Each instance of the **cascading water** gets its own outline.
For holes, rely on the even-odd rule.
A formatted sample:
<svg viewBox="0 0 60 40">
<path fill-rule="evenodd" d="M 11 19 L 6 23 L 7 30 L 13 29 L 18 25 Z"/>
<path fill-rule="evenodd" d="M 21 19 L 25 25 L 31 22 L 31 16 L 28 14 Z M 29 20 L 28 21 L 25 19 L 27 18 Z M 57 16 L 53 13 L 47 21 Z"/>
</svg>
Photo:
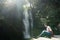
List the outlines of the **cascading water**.
<svg viewBox="0 0 60 40">
<path fill-rule="evenodd" d="M 24 13 L 23 14 L 25 18 L 23 20 L 25 28 L 24 35 L 25 38 L 30 38 L 29 29 L 29 18 L 28 9 L 24 8 Z M 24 6 L 26 6 L 25 4 Z"/>
<path fill-rule="evenodd" d="M 29 10 L 30 6 L 30 4 L 27 0 L 27 4 L 22 7 L 24 7 L 24 11 L 23 15 L 24 15 L 23 21 L 25 29 L 24 34 L 24 38 L 28 39 L 29 37 L 30 39 L 30 29 L 29 31 L 30 27 L 30 23 L 32 28 L 33 24 L 33 20 L 32 17 L 31 10 Z M 29 22 L 29 18 L 30 20 L 32 22 Z"/>
</svg>

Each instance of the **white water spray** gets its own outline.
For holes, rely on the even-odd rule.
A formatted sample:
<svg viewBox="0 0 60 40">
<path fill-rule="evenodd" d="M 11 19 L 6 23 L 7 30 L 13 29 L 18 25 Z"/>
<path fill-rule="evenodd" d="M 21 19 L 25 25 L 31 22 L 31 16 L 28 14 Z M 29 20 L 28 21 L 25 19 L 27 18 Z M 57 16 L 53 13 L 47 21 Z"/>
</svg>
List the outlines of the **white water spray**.
<svg viewBox="0 0 60 40">
<path fill-rule="evenodd" d="M 31 5 L 30 4 L 27 0 L 25 1 L 28 3 L 23 6 L 24 10 L 24 14 L 23 12 L 24 17 L 23 21 L 25 28 L 24 34 L 24 38 L 27 38 L 25 39 L 30 38 L 30 29 L 29 31 L 30 27 L 29 24 L 30 26 L 29 20 L 30 18 L 31 24 L 31 28 L 33 25 L 33 21 L 32 17 L 31 10 L 29 10 Z"/>
</svg>

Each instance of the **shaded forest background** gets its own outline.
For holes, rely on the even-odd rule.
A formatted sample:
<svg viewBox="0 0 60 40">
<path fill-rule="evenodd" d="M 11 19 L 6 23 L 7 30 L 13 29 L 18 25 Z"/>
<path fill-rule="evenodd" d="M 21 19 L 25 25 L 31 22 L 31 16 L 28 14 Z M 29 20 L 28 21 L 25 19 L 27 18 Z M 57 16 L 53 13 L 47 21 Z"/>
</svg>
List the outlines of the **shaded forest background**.
<svg viewBox="0 0 60 40">
<path fill-rule="evenodd" d="M 41 33 L 44 28 L 44 25 L 42 25 L 46 23 L 50 26 L 51 26 L 52 29 L 55 35 L 59 35 L 60 33 L 60 25 L 59 27 L 60 19 L 60 0 L 32 0 L 30 1 L 33 5 L 32 11 L 33 15 L 34 22 L 33 33 L 34 38 L 35 37 Z"/>
</svg>

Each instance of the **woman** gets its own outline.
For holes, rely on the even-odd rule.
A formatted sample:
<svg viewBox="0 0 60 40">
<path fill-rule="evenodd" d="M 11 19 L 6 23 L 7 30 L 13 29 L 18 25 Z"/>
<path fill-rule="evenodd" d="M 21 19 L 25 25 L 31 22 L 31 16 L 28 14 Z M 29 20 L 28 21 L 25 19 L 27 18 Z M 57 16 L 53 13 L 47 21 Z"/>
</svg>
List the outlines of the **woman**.
<svg viewBox="0 0 60 40">
<path fill-rule="evenodd" d="M 43 25 L 46 27 L 46 29 L 42 31 L 42 33 L 40 34 L 41 37 L 43 34 L 44 36 L 51 37 L 53 36 L 53 32 L 50 26 L 47 25 L 46 24 Z M 44 34 L 45 34 L 45 35 Z"/>
</svg>

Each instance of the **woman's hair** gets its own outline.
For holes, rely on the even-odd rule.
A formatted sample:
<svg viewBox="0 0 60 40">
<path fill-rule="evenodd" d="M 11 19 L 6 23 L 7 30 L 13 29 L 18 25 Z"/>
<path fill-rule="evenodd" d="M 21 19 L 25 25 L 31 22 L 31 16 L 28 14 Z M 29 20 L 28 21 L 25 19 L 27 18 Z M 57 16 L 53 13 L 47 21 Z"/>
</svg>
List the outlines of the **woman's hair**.
<svg viewBox="0 0 60 40">
<path fill-rule="evenodd" d="M 49 24 L 45 23 L 47 24 L 43 24 L 49 26 Z"/>
</svg>

